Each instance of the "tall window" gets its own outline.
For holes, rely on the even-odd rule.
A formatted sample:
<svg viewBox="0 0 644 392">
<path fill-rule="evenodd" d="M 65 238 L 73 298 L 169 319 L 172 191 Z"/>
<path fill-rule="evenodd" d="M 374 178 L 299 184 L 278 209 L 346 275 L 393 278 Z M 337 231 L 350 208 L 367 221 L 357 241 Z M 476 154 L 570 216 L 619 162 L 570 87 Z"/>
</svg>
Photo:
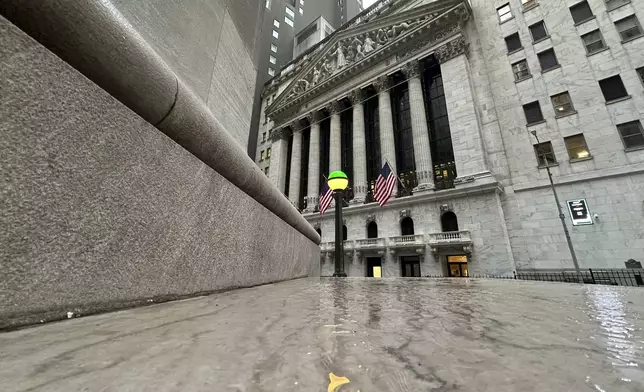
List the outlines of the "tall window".
<svg viewBox="0 0 644 392">
<path fill-rule="evenodd" d="M 525 59 L 513 64 L 512 63 L 513 74 L 514 72 L 515 81 L 520 81 L 529 78 L 531 75 L 528 66 L 527 62 Z"/>
<path fill-rule="evenodd" d="M 426 106 L 426 112 L 429 125 L 430 148 L 433 163 L 434 177 L 436 189 L 445 189 L 454 187 L 453 181 L 457 176 L 450 128 L 440 65 L 434 58 L 431 58 L 424 63 L 423 82 L 424 95 Z"/>
<path fill-rule="evenodd" d="M 275 44 L 271 44 L 271 51 L 275 53 L 279 52 L 278 51 L 278 47 Z"/>
<path fill-rule="evenodd" d="M 345 195 L 345 200 L 352 200 L 354 195 L 353 188 L 353 143 L 352 110 L 345 110 L 340 113 L 341 127 L 341 167 L 349 179 L 349 188 Z"/>
<path fill-rule="evenodd" d="M 299 191 L 300 198 L 298 206 L 301 210 L 307 209 L 307 203 L 308 179 L 309 156 L 310 136 L 310 127 L 301 131 L 302 133 L 301 163 L 300 170 L 301 168 L 300 177 L 300 193 Z M 269 156 L 269 150 L 267 150 L 267 156 Z"/>
<path fill-rule="evenodd" d="M 378 97 L 373 91 L 367 91 L 366 93 L 370 98 L 364 102 L 365 133 L 366 141 L 367 163 L 367 177 L 369 189 L 369 193 L 367 201 L 371 201 L 376 180 L 380 172 L 381 167 L 380 142 L 379 128 Z"/>
<path fill-rule="evenodd" d="M 374 221 L 373 221 L 369 223 L 367 227 L 367 238 L 378 238 L 378 227 L 376 222 Z"/>
<path fill-rule="evenodd" d="M 637 68 L 636 71 L 640 80 L 643 85 L 644 83 L 644 67 L 639 67 L 641 68 Z"/>
<path fill-rule="evenodd" d="M 274 76 L 275 75 L 275 71 L 274 69 L 269 67 L 268 69 L 268 73 L 270 76 Z"/>
<path fill-rule="evenodd" d="M 411 217 L 406 217 L 401 220 L 400 226 L 401 224 L 401 235 L 413 235 L 415 234 L 414 229 L 414 223 Z"/>
<path fill-rule="evenodd" d="M 413 138 L 409 100 L 409 92 L 407 83 L 400 84 L 399 80 L 395 79 L 395 84 L 399 84 L 391 90 L 392 110 L 394 125 L 394 136 L 396 152 L 396 166 L 399 177 L 403 184 L 399 189 L 399 196 L 406 196 L 411 194 L 411 190 L 418 184 L 415 171 L 416 169 L 415 164 Z"/>
<path fill-rule="evenodd" d="M 523 48 L 520 38 L 518 33 L 515 33 L 505 37 L 506 46 L 508 52 L 511 53 Z"/>
<path fill-rule="evenodd" d="M 319 189 L 322 190 L 325 182 L 326 182 L 325 177 L 328 177 L 329 171 L 329 162 L 330 140 L 330 119 L 326 116 L 320 123 L 320 168 Z"/>
<path fill-rule="evenodd" d="M 442 231 L 445 232 L 450 232 L 459 231 L 458 223 L 456 214 L 455 213 L 451 211 L 446 211 L 441 217 L 441 221 Z"/>
<path fill-rule="evenodd" d="M 284 193 L 288 198 L 289 194 L 290 180 L 292 151 L 293 143 L 293 138 L 292 134 L 289 138 L 288 142 L 287 153 L 286 176 Z"/>
<path fill-rule="evenodd" d="M 573 113 L 575 112 L 572 102 L 571 98 L 568 92 L 565 92 L 558 94 L 551 97 L 556 116 L 558 117 Z"/>
</svg>

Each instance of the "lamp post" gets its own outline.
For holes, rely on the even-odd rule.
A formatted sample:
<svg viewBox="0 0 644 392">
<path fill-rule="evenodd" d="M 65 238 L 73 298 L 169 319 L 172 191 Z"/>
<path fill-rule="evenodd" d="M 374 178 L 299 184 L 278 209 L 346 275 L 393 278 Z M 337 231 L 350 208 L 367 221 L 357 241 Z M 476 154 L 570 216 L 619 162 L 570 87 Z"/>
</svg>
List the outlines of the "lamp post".
<svg viewBox="0 0 644 392">
<path fill-rule="evenodd" d="M 551 172 L 545 154 L 543 154 L 543 158 L 551 186 L 552 191 L 554 196 L 558 211 L 559 215 L 572 259 L 577 275 L 577 277 L 580 283 L 584 283 L 581 274 L 577 258 L 567 226 L 565 222 L 565 215 L 562 210 Z M 530 132 L 535 138 L 537 142 L 537 152 L 539 152 L 540 141 L 537 135 L 536 129 Z"/>
<path fill-rule="evenodd" d="M 347 277 L 344 268 L 343 239 L 342 203 L 343 192 L 348 187 L 348 177 L 343 171 L 335 171 L 329 174 L 327 183 L 330 189 L 334 192 L 335 206 L 335 271 L 332 277 Z"/>
</svg>

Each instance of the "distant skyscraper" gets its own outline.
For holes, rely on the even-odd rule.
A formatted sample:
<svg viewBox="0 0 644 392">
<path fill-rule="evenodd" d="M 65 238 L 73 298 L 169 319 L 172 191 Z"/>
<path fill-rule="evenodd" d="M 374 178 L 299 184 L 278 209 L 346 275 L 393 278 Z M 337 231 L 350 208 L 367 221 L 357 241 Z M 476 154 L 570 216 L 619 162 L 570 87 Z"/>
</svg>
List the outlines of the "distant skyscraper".
<svg viewBox="0 0 644 392">
<path fill-rule="evenodd" d="M 312 23 L 319 20 L 321 16 L 324 21 L 324 36 L 328 35 L 362 11 L 362 0 L 265 0 L 266 9 L 264 15 L 263 30 L 264 34 L 260 39 L 258 50 L 259 59 L 257 85 L 248 148 L 249 155 L 254 158 L 257 145 L 258 133 L 260 122 L 261 94 L 264 84 L 280 72 L 294 57 L 295 37 L 306 28 L 316 27 Z M 303 42 L 307 37 L 299 39 Z"/>
</svg>

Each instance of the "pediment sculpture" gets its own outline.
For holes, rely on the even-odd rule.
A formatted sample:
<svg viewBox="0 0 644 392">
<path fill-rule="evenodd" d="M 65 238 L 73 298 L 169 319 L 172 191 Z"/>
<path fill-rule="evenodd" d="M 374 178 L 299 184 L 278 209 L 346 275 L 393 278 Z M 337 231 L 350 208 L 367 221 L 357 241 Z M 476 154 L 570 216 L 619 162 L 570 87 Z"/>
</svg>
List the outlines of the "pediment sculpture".
<svg viewBox="0 0 644 392">
<path fill-rule="evenodd" d="M 371 55 L 381 47 L 386 45 L 410 29 L 426 20 L 436 16 L 432 14 L 424 17 L 371 31 L 339 40 L 331 49 L 326 51 L 326 54 L 317 66 L 310 72 L 295 82 L 294 87 L 287 97 L 289 99 L 298 96 L 354 63 L 362 60 Z"/>
</svg>

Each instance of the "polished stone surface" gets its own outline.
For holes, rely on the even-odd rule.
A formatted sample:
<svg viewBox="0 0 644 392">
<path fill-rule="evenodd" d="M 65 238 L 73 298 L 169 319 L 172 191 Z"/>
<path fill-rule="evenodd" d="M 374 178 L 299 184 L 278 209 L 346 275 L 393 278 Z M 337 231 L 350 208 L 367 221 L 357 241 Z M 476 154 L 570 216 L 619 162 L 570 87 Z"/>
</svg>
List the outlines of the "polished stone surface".
<svg viewBox="0 0 644 392">
<path fill-rule="evenodd" d="M 3 391 L 328 391 L 329 373 L 351 380 L 337 391 L 640 391 L 644 390 L 644 319 L 641 289 L 632 288 L 498 280 L 429 280 L 397 279 L 373 280 L 353 279 L 306 279 L 234 291 L 223 294 L 67 321 L 0 335 L 0 378 Z"/>
</svg>

